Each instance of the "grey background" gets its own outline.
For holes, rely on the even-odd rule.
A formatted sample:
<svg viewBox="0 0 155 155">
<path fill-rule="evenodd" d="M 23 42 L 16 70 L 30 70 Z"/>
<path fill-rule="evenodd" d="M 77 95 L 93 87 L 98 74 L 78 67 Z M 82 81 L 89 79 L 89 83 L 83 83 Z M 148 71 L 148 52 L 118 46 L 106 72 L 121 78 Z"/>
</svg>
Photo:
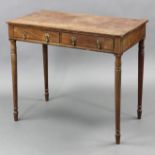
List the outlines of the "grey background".
<svg viewBox="0 0 155 155">
<path fill-rule="evenodd" d="M 37 155 L 100 155 L 106 154 L 110 155 L 117 154 L 121 155 L 128 154 L 155 154 L 155 125 L 154 121 L 155 115 L 155 101 L 154 97 L 155 85 L 154 57 L 155 39 L 155 14 L 154 12 L 155 4 L 154 0 L 114 0 L 80 0 L 76 1 L 70 0 L 7 0 L 3 1 L 1 0 L 0 11 L 0 92 L 0 155 L 11 155 L 9 154 L 22 155 L 30 154 Z M 137 45 L 123 55 L 122 64 L 122 132 L 122 144 L 117 146 L 114 143 L 114 56 L 112 55 L 58 47 L 49 46 L 49 77 L 50 99 L 47 105 L 44 100 L 44 90 L 41 45 L 22 43 L 18 43 L 18 58 L 19 92 L 19 103 L 20 121 L 16 123 L 13 122 L 12 115 L 12 95 L 10 53 L 6 21 L 15 17 L 24 15 L 39 9 L 44 9 L 74 12 L 81 12 L 99 15 L 127 17 L 134 18 L 146 18 L 150 20 L 147 26 L 147 37 L 145 47 L 146 52 L 145 57 L 145 73 L 143 107 L 143 119 L 140 121 L 136 119 L 137 93 Z"/>
</svg>

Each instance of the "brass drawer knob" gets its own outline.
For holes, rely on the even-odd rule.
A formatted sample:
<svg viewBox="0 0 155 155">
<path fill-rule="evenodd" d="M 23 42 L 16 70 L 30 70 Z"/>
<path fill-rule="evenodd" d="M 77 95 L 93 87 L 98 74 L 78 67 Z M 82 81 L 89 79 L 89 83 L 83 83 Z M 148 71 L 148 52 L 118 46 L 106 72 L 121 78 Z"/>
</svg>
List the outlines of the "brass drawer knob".
<svg viewBox="0 0 155 155">
<path fill-rule="evenodd" d="M 50 36 L 49 33 L 45 33 L 45 42 L 48 43 L 49 41 Z"/>
<path fill-rule="evenodd" d="M 23 39 L 26 40 L 27 38 L 27 34 L 25 32 L 23 35 Z"/>
<path fill-rule="evenodd" d="M 71 44 L 74 46 L 76 46 L 76 39 L 77 41 L 76 37 L 72 37 L 71 40 Z"/>
<path fill-rule="evenodd" d="M 97 48 L 100 49 L 101 49 L 101 41 L 99 40 L 97 40 L 96 45 L 97 43 Z"/>
</svg>

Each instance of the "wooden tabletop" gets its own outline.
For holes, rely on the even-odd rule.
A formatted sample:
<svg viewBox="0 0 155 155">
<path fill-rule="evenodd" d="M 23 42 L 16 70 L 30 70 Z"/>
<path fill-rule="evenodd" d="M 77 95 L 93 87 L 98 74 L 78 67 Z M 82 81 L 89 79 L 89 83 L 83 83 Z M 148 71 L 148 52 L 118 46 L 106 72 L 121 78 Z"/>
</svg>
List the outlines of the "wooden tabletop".
<svg viewBox="0 0 155 155">
<path fill-rule="evenodd" d="M 146 23 L 148 21 L 145 19 L 140 20 L 138 19 L 134 19 L 120 18 L 104 16 L 97 16 L 85 14 L 77 13 L 68 13 L 52 11 L 43 10 L 41 11 L 35 12 L 30 14 L 26 16 L 15 19 L 8 22 L 9 24 L 13 24 L 26 25 L 43 27 L 52 28 L 56 28 L 64 30 L 71 30 L 80 32 L 84 32 L 102 34 L 116 36 L 123 36 L 137 28 Z"/>
</svg>

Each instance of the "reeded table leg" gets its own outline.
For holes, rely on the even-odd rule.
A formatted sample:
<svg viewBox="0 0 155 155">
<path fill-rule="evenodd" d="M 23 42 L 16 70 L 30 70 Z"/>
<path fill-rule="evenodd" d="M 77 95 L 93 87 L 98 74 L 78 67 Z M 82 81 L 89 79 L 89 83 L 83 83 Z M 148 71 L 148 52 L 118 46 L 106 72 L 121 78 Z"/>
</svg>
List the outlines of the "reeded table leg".
<svg viewBox="0 0 155 155">
<path fill-rule="evenodd" d="M 49 99 L 48 84 L 48 45 L 44 44 L 42 45 L 43 49 L 43 61 L 44 73 L 44 77 L 45 91 L 45 100 L 48 101 Z"/>
<path fill-rule="evenodd" d="M 139 44 L 138 59 L 138 104 L 137 113 L 138 119 L 141 119 L 142 111 L 142 101 L 143 85 L 143 78 L 144 62 L 144 39 L 140 41 Z"/>
<path fill-rule="evenodd" d="M 11 56 L 12 72 L 12 76 L 13 92 L 13 98 L 14 110 L 14 114 L 13 112 L 14 116 L 14 121 L 18 121 L 18 89 L 17 85 L 18 87 L 17 82 L 17 56 L 16 41 L 14 40 L 12 40 L 10 41 L 11 45 Z"/>
<path fill-rule="evenodd" d="M 115 130 L 116 144 L 120 144 L 120 117 L 121 101 L 121 55 L 115 55 Z"/>
</svg>

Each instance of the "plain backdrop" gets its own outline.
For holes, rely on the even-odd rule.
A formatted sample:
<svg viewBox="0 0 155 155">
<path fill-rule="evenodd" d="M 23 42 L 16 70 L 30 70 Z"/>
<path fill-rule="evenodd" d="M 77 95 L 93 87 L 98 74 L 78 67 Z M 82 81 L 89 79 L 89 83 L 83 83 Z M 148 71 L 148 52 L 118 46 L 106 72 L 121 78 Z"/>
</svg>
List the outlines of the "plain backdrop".
<svg viewBox="0 0 155 155">
<path fill-rule="evenodd" d="M 67 0 L 1 0 L 0 10 L 0 155 L 22 155 L 82 155 L 101 155 L 148 154 L 155 154 L 155 100 L 154 96 L 155 88 L 155 72 L 154 68 L 155 48 L 155 15 L 154 11 L 155 5 L 155 0 Z M 120 146 L 114 144 L 114 56 L 110 54 L 99 53 L 59 47 L 49 46 L 49 82 L 50 100 L 46 105 L 44 98 L 43 67 L 41 45 L 37 44 L 23 43 L 21 42 L 17 43 L 18 53 L 19 108 L 19 112 L 20 122 L 14 123 L 12 115 L 12 86 L 10 56 L 10 45 L 8 39 L 8 31 L 6 21 L 16 17 L 24 15 L 34 11 L 43 9 L 54 10 L 60 11 L 89 13 L 97 15 L 125 17 L 130 18 L 144 18 L 149 19 L 145 45 L 145 65 L 144 86 L 143 109 L 143 117 L 140 121 L 136 119 L 137 97 L 137 58 L 138 50 L 137 45 L 130 49 L 123 55 L 122 62 L 122 105 L 121 126 L 122 142 Z"/>
</svg>

